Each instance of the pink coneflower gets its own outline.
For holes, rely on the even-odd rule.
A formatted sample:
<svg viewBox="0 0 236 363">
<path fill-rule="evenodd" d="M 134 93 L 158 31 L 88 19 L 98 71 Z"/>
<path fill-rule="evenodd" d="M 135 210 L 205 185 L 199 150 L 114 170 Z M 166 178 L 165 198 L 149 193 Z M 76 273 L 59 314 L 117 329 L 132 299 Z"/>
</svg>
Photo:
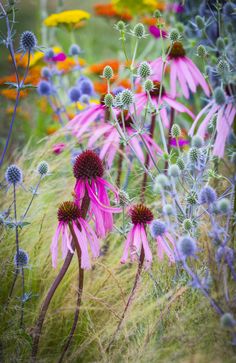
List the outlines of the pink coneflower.
<svg viewBox="0 0 236 363">
<path fill-rule="evenodd" d="M 75 189 L 76 201 L 79 206 L 86 193 L 90 201 L 90 209 L 89 214 L 95 221 L 97 235 L 101 237 L 105 237 L 106 233 L 113 229 L 113 213 L 120 213 L 123 209 L 115 207 L 111 207 L 106 188 L 110 189 L 115 195 L 118 202 L 118 194 L 115 188 L 109 183 L 103 179 L 104 169 L 101 159 L 91 150 L 86 150 L 77 157 L 74 164 L 73 171 L 76 181 Z"/>
<path fill-rule="evenodd" d="M 58 225 L 55 233 L 53 237 L 51 247 L 52 261 L 52 265 L 55 269 L 57 266 L 58 246 L 60 235 L 62 236 L 61 241 L 62 242 L 61 247 L 63 260 L 65 258 L 68 252 L 74 253 L 74 249 L 77 246 L 73 246 L 72 243 L 71 228 L 73 229 L 77 239 L 74 243 L 78 241 L 81 252 L 81 267 L 84 269 L 90 269 L 91 265 L 88 250 L 88 244 L 90 244 L 91 251 L 94 258 L 97 258 L 99 255 L 99 243 L 96 235 L 92 229 L 87 222 L 83 219 L 81 215 L 81 211 L 77 204 L 71 201 L 67 201 L 62 203 L 59 207 L 58 212 Z"/>
<path fill-rule="evenodd" d="M 150 223 L 153 219 L 153 215 L 149 208 L 141 204 L 139 204 L 132 207 L 129 212 L 133 225 L 133 226 L 127 236 L 124 248 L 123 255 L 121 259 L 121 263 L 126 263 L 130 253 L 131 262 L 136 258 L 136 255 L 140 253 L 142 248 L 144 253 L 144 258 L 148 267 L 152 261 L 152 255 L 147 238 L 146 229 L 146 225 Z"/>
<path fill-rule="evenodd" d="M 175 248 L 174 241 L 170 234 L 167 230 L 166 226 L 162 221 L 158 220 L 154 220 L 150 226 L 150 230 L 152 237 L 156 240 L 157 244 L 157 255 L 159 259 L 159 260 L 163 260 L 165 254 L 166 254 L 170 262 L 173 263 L 175 262 Z"/>
<path fill-rule="evenodd" d="M 179 146 L 180 148 L 184 148 L 186 146 L 190 144 L 190 141 L 186 139 L 182 138 L 179 138 L 178 141 L 178 146 L 177 144 L 177 140 L 175 138 L 171 138 L 170 141 L 170 146 L 176 148 Z"/>
<path fill-rule="evenodd" d="M 86 108 L 87 109 L 83 111 L 74 117 L 68 124 L 68 128 L 71 129 L 73 134 L 78 138 L 80 138 L 84 132 L 85 133 L 88 130 L 91 124 L 99 117 L 103 119 L 108 119 L 109 117 L 109 112 L 107 108 L 104 104 L 104 96 L 102 96 L 100 100 L 100 104 L 98 105 L 91 105 Z"/>
<path fill-rule="evenodd" d="M 120 135 L 115 126 L 111 124 L 105 123 L 100 126 L 96 127 L 94 131 L 92 136 L 88 139 L 88 147 L 91 148 L 96 142 L 99 138 L 104 137 L 104 142 L 102 147 L 100 151 L 99 157 L 102 159 L 107 158 L 107 166 L 110 168 L 112 165 L 114 158 L 118 151 L 120 146 Z M 129 138 L 130 136 L 129 143 L 135 151 L 140 160 L 144 165 L 145 161 L 145 156 L 141 145 L 138 139 L 138 136 L 131 137 L 135 132 L 132 126 L 132 120 L 130 116 L 127 111 L 124 111 L 125 131 Z M 163 153 L 162 149 L 157 145 L 147 133 L 143 133 L 142 136 L 148 146 L 151 153 L 154 158 L 158 155 L 162 155 Z M 123 125 L 121 115 L 120 113 L 117 117 L 117 119 L 120 125 L 121 129 L 123 129 Z M 126 149 L 127 152 L 130 152 L 130 148 L 127 144 Z"/>
<path fill-rule="evenodd" d="M 196 118 L 189 131 L 189 135 L 193 136 L 197 124 L 204 114 L 205 117 L 202 120 L 200 125 L 197 131 L 197 135 L 201 136 L 203 139 L 207 131 L 208 125 L 211 121 L 214 116 L 216 117 L 216 132 L 217 132 L 213 150 L 213 155 L 217 156 L 221 158 L 224 156 L 225 143 L 230 132 L 236 113 L 236 109 L 235 104 L 233 99 L 229 97 L 225 97 L 221 90 L 217 88 L 215 91 L 215 100 L 210 101 L 199 113 Z"/>
<path fill-rule="evenodd" d="M 52 147 L 53 154 L 54 153 L 58 155 L 59 154 L 65 149 L 66 145 L 63 143 L 57 143 L 59 144 L 54 144 Z"/>
<path fill-rule="evenodd" d="M 185 51 L 181 42 L 177 41 L 178 42 L 174 42 L 169 53 L 167 63 L 170 67 L 170 89 L 171 95 L 174 99 L 177 94 L 176 86 L 177 88 L 177 80 L 183 93 L 184 97 L 188 99 L 190 96 L 189 88 L 194 94 L 197 90 L 197 85 L 201 86 L 206 95 L 209 96 L 210 92 L 208 85 L 200 71 L 194 63 L 185 55 Z M 154 74 L 160 80 L 162 75 L 163 61 L 162 56 L 160 57 L 150 63 Z"/>
<path fill-rule="evenodd" d="M 185 106 L 182 104 L 178 102 L 169 95 L 167 93 L 163 87 L 162 86 L 162 91 L 160 96 L 159 97 L 160 91 L 160 82 L 156 80 L 153 81 L 154 87 L 154 88 L 150 93 L 151 98 L 153 105 L 157 108 L 164 103 L 166 103 L 172 108 L 179 112 L 184 112 L 188 114 L 191 118 L 195 117 L 193 113 Z M 137 94 L 136 95 L 136 108 L 138 113 L 140 113 L 147 104 L 148 98 L 148 94 L 145 92 Z M 160 116 L 164 125 L 168 128 L 169 126 L 169 121 L 166 108 L 162 107 L 160 110 Z M 159 103 L 158 105 L 158 101 L 159 99 Z"/>
<path fill-rule="evenodd" d="M 57 54 L 50 58 L 47 58 L 47 61 L 52 62 L 56 62 L 54 63 L 58 62 L 62 62 L 65 61 L 66 57 L 67 58 L 65 54 L 61 52 Z"/>
<path fill-rule="evenodd" d="M 149 27 L 149 31 L 152 36 L 158 39 L 162 36 L 163 38 L 167 38 L 168 34 L 165 30 L 159 31 L 161 30 L 154 25 L 152 25 Z"/>
</svg>

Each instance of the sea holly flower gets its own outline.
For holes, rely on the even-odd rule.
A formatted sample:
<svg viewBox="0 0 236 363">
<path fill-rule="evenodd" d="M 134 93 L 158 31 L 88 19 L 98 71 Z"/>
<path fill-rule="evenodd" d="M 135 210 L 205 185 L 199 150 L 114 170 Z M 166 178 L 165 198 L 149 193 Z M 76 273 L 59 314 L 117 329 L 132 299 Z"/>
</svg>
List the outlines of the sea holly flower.
<svg viewBox="0 0 236 363">
<path fill-rule="evenodd" d="M 186 54 L 185 50 L 181 42 L 177 41 L 171 45 L 167 60 L 167 64 L 170 68 L 170 89 L 171 95 L 174 99 L 177 94 L 177 80 L 183 93 L 184 97 L 188 99 L 190 96 L 190 91 L 194 93 L 197 91 L 197 86 L 201 87 L 206 95 L 209 96 L 210 92 L 208 85 L 205 79 L 198 68 Z M 153 70 L 154 75 L 159 79 L 161 79 L 163 66 L 163 61 L 162 57 L 160 57 L 150 63 Z"/>
<path fill-rule="evenodd" d="M 96 153 L 90 150 L 86 150 L 79 155 L 76 159 L 73 168 L 73 172 L 76 179 L 75 192 L 75 201 L 80 206 L 81 201 L 86 194 L 90 200 L 90 208 L 89 213 L 91 217 L 95 222 L 96 230 L 98 237 L 105 237 L 106 233 L 113 229 L 113 213 L 120 213 L 123 209 L 115 207 L 111 207 L 107 191 L 107 188 L 111 190 L 115 195 L 118 202 L 119 198 L 118 194 L 115 188 L 109 183 L 103 179 L 104 169 L 101 159 L 96 154 Z"/>
<path fill-rule="evenodd" d="M 116 128 L 113 124 L 109 123 L 105 123 L 95 128 L 96 129 L 92 134 L 88 141 L 88 147 L 92 148 L 95 143 L 103 136 L 103 139 L 99 156 L 102 159 L 107 159 L 107 165 L 109 169 L 112 165 L 113 161 L 119 149 L 120 145 L 120 135 Z M 134 135 L 136 131 L 132 126 L 132 120 L 128 112 L 125 109 L 124 113 L 124 117 L 125 131 L 129 138 L 129 143 L 126 147 L 126 152 L 130 152 L 129 144 L 133 149 L 136 153 L 139 158 L 140 162 L 145 163 L 145 154 L 139 141 L 137 135 Z M 162 155 L 163 151 L 148 134 L 147 132 L 142 134 L 142 136 L 149 148 L 149 150 L 153 157 L 156 158 L 156 155 Z M 123 125 L 121 113 L 117 116 L 117 120 L 122 130 L 123 129 Z"/>
<path fill-rule="evenodd" d="M 90 259 L 88 251 L 88 243 L 90 246 L 93 257 L 97 258 L 99 255 L 99 243 L 98 239 L 96 235 L 85 219 L 83 219 L 81 215 L 81 211 L 79 207 L 75 202 L 71 201 L 67 201 L 62 203 L 59 207 L 57 215 L 58 217 L 58 225 L 55 233 L 53 237 L 51 245 L 52 263 L 53 268 L 57 268 L 58 246 L 60 235 L 62 236 L 61 241 L 61 248 L 63 260 L 65 258 L 68 252 L 74 253 L 74 248 L 73 243 L 76 243 L 78 241 L 81 252 L 81 267 L 84 269 L 90 269 L 91 267 Z M 72 228 L 77 238 L 77 241 L 72 243 L 71 227 Z"/>
<path fill-rule="evenodd" d="M 153 238 L 156 239 L 157 245 L 157 253 L 159 260 L 163 261 L 164 255 L 165 254 L 166 254 L 170 262 L 173 263 L 175 262 L 175 247 L 174 241 L 170 233 L 168 233 L 165 223 L 159 220 L 153 220 L 150 226 L 150 231 Z"/>
<path fill-rule="evenodd" d="M 131 261 L 133 261 L 138 253 L 143 249 L 144 253 L 144 258 L 148 267 L 152 261 L 152 253 L 150 249 L 148 239 L 147 241 L 146 227 L 153 219 L 153 215 L 150 209 L 142 204 L 138 204 L 131 207 L 129 213 L 133 225 L 127 236 L 124 248 L 123 255 L 121 259 L 121 263 L 126 263 L 129 255 L 130 254 Z"/>
<path fill-rule="evenodd" d="M 199 121 L 201 120 L 201 123 L 198 129 L 196 134 L 203 138 L 207 132 L 208 126 L 213 118 L 216 117 L 216 137 L 213 149 L 213 155 L 217 156 L 221 158 L 224 156 L 224 151 L 227 138 L 230 133 L 231 129 L 236 113 L 236 107 L 233 98 L 224 94 L 224 92 L 219 88 L 217 88 L 214 93 L 214 98 L 200 111 L 191 127 L 189 131 L 189 135 L 193 136 L 196 127 Z M 204 116 L 204 119 L 200 119 Z"/>
<path fill-rule="evenodd" d="M 153 80 L 153 83 L 154 87 L 149 93 L 152 103 L 155 108 L 157 108 L 165 103 L 177 111 L 187 113 L 191 118 L 195 117 L 193 113 L 185 106 L 182 104 L 178 102 L 173 98 L 165 91 L 164 87 L 162 87 L 162 91 L 161 89 L 161 85 L 159 81 L 157 80 Z M 144 92 L 143 93 L 139 93 L 135 95 L 136 103 L 136 109 L 138 113 L 142 113 L 141 112 L 147 104 L 147 103 L 149 99 L 148 93 Z M 160 112 L 160 116 L 165 127 L 169 127 L 169 120 L 166 108 L 165 107 L 161 107 Z M 160 91 L 161 91 L 161 95 L 160 96 Z"/>
</svg>

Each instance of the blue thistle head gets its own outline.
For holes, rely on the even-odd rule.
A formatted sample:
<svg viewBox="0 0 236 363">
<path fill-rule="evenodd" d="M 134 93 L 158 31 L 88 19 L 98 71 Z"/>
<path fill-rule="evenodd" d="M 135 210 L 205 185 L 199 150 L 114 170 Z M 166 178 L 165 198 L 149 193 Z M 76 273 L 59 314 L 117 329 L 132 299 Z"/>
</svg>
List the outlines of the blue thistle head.
<svg viewBox="0 0 236 363">
<path fill-rule="evenodd" d="M 39 95 L 42 96 L 50 96 L 52 93 L 52 87 L 50 83 L 51 82 L 49 82 L 45 80 L 41 80 L 38 84 L 37 89 Z"/>
<path fill-rule="evenodd" d="M 20 39 L 20 48 L 24 53 L 29 52 L 30 52 L 36 48 L 37 46 L 37 39 L 34 33 L 30 31 L 26 31 L 22 33 Z"/>
<path fill-rule="evenodd" d="M 188 236 L 183 236 L 178 242 L 178 250 L 180 254 L 180 256 L 184 259 L 186 258 L 195 256 L 197 249 L 196 243 L 195 240 Z"/>
<path fill-rule="evenodd" d="M 13 164 L 8 167 L 5 174 L 5 178 L 8 184 L 11 185 L 15 185 L 15 186 L 22 183 L 23 179 L 23 177 L 22 170 L 17 166 Z"/>
<path fill-rule="evenodd" d="M 45 54 L 46 59 L 50 59 L 50 58 L 54 57 L 55 53 L 54 53 L 53 49 L 48 49 L 45 53 Z"/>
<path fill-rule="evenodd" d="M 217 198 L 217 196 L 216 192 L 212 187 L 208 186 L 206 186 L 200 191 L 199 198 L 199 203 L 202 204 L 211 204 L 215 202 Z"/>
<path fill-rule="evenodd" d="M 153 238 L 156 238 L 163 235 L 166 231 L 166 227 L 165 223 L 160 220 L 156 220 L 152 221 L 152 222 L 150 226 L 150 231 Z"/>
<path fill-rule="evenodd" d="M 82 52 L 80 47 L 76 44 L 72 44 L 70 47 L 69 51 L 69 55 L 73 56 L 77 56 L 81 54 Z"/>
<path fill-rule="evenodd" d="M 43 78 L 50 79 L 52 77 L 52 73 L 50 69 L 51 68 L 45 67 L 43 67 L 41 71 L 41 75 Z"/>
<path fill-rule="evenodd" d="M 19 250 L 18 254 L 16 253 L 14 257 L 14 265 L 18 267 L 23 267 L 27 266 L 29 261 L 29 257 L 27 253 L 27 252 L 23 251 L 25 250 L 20 249 Z"/>
<path fill-rule="evenodd" d="M 79 84 L 79 87 L 81 94 L 85 94 L 89 96 L 91 96 L 94 92 L 94 88 L 93 83 L 88 79 L 84 79 L 86 80 L 82 80 Z"/>
<path fill-rule="evenodd" d="M 68 95 L 69 97 L 71 102 L 76 102 L 74 103 L 78 102 L 81 96 L 81 93 L 79 88 L 77 87 L 73 87 L 69 90 Z"/>
</svg>

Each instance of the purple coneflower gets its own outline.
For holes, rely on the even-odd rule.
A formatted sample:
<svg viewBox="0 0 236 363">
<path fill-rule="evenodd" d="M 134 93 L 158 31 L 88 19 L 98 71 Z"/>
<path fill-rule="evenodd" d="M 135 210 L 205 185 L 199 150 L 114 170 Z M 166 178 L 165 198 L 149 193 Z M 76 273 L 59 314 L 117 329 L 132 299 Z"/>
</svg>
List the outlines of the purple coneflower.
<svg viewBox="0 0 236 363">
<path fill-rule="evenodd" d="M 73 171 L 76 180 L 75 190 L 76 202 L 80 206 L 81 201 L 86 194 L 86 192 L 90 200 L 90 209 L 89 214 L 95 221 L 97 235 L 100 237 L 105 237 L 106 233 L 113 229 L 113 218 L 112 213 L 120 213 L 123 209 L 115 207 L 111 207 L 108 195 L 106 188 L 110 189 L 115 195 L 118 202 L 118 194 L 115 188 L 109 183 L 103 179 L 104 169 L 101 159 L 91 150 L 86 150 L 77 157 L 74 164 Z"/>
<path fill-rule="evenodd" d="M 182 90 L 184 97 L 188 99 L 190 96 L 189 88 L 194 94 L 196 92 L 198 84 L 202 88 L 206 95 L 209 96 L 210 92 L 208 85 L 205 79 L 195 64 L 185 54 L 185 50 L 181 42 L 177 41 L 172 44 L 171 49 L 168 56 L 167 63 L 170 67 L 170 83 L 171 95 L 174 99 L 177 94 L 176 86 L 177 88 L 177 81 L 179 82 L 181 90 Z M 163 61 L 162 56 L 160 57 L 150 63 L 153 70 L 154 75 L 160 80 L 162 75 Z"/>
<path fill-rule="evenodd" d="M 152 259 L 152 253 L 150 249 L 149 244 L 147 239 L 146 228 L 145 228 L 147 224 L 150 224 L 153 219 L 153 215 L 150 209 L 142 204 L 139 204 L 132 207 L 129 212 L 132 222 L 133 226 L 127 236 L 124 248 L 123 255 L 121 259 L 121 263 L 126 263 L 130 252 L 131 262 L 135 259 L 137 253 L 140 253 L 141 250 L 143 250 L 144 256 L 147 266 L 151 265 Z"/>
<path fill-rule="evenodd" d="M 160 82 L 156 80 L 153 81 L 154 86 L 153 90 L 149 91 L 153 105 L 157 108 L 164 103 L 166 103 L 172 108 L 179 112 L 184 112 L 188 114 L 191 118 L 195 117 L 193 113 L 185 106 L 182 104 L 178 102 L 168 94 L 167 93 L 163 87 L 162 88 L 161 94 L 159 97 L 160 91 Z M 148 94 L 145 92 L 137 94 L 136 95 L 136 108 L 138 113 L 140 113 L 146 105 L 148 101 Z M 160 116 L 165 127 L 169 127 L 169 121 L 166 108 L 163 106 L 160 110 Z"/>
<path fill-rule="evenodd" d="M 55 233 L 53 237 L 51 246 L 52 262 L 53 267 L 56 268 L 57 267 L 58 245 L 60 234 L 62 235 L 61 242 L 62 257 L 65 258 L 68 252 L 74 253 L 74 249 L 72 243 L 71 228 L 73 229 L 78 241 L 81 252 L 81 267 L 84 269 L 90 269 L 91 267 L 87 244 L 90 244 L 91 251 L 94 258 L 97 258 L 99 255 L 99 243 L 96 235 L 92 229 L 86 221 L 82 218 L 81 214 L 81 210 L 75 202 L 71 201 L 67 201 L 62 203 L 59 207 L 57 215 L 58 215 L 58 225 Z"/>
</svg>

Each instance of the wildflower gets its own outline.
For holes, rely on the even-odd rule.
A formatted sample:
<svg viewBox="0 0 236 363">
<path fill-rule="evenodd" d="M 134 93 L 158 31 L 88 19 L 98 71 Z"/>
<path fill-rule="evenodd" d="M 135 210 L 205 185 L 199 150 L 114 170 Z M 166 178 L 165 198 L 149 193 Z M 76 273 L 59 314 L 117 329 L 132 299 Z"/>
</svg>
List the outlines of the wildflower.
<svg viewBox="0 0 236 363">
<path fill-rule="evenodd" d="M 109 3 L 107 4 L 95 4 L 94 6 L 95 14 L 101 16 L 111 18 L 120 18 L 127 21 L 132 19 L 132 17 L 127 10 L 120 12 L 116 10 L 113 4 Z M 120 20 L 119 22 L 121 22 Z"/>
<path fill-rule="evenodd" d="M 61 243 L 62 258 L 64 259 L 69 251 L 74 254 L 74 248 L 77 248 L 74 244 L 78 242 L 81 252 L 81 267 L 84 269 L 90 269 L 91 265 L 88 250 L 88 244 L 90 244 L 91 251 L 94 258 L 97 258 L 99 255 L 99 243 L 96 235 L 85 219 L 83 219 L 81 215 L 81 211 L 78 205 L 71 201 L 67 201 L 62 203 L 59 207 L 57 215 L 58 217 L 58 225 L 55 233 L 53 237 L 51 245 L 52 263 L 53 268 L 57 268 L 58 245 L 60 234 L 62 235 L 62 245 Z M 72 228 L 78 240 L 72 242 L 71 230 Z"/>
<path fill-rule="evenodd" d="M 5 177 L 7 182 L 9 185 L 13 185 L 15 186 L 22 183 L 23 179 L 23 177 L 22 170 L 17 166 L 13 164 L 7 168 L 7 169 L 5 173 Z"/>
<path fill-rule="evenodd" d="M 34 33 L 30 31 L 26 31 L 22 33 L 20 39 L 20 50 L 21 50 L 24 52 L 22 53 L 31 52 L 37 47 L 37 39 Z"/>
<path fill-rule="evenodd" d="M 153 220 L 150 226 L 150 231 L 153 238 L 156 239 L 157 243 L 157 252 L 159 260 L 163 260 L 164 256 L 164 254 L 166 254 L 170 262 L 175 262 L 174 251 L 174 243 L 173 239 L 169 233 L 167 231 L 166 224 L 159 220 Z"/>
<path fill-rule="evenodd" d="M 72 44 L 70 47 L 69 51 L 69 55 L 73 56 L 77 56 L 81 54 L 82 52 L 80 48 L 77 44 Z"/>
<path fill-rule="evenodd" d="M 180 86 L 184 96 L 187 100 L 190 96 L 189 88 L 194 94 L 197 90 L 197 86 L 200 85 L 203 90 L 208 97 L 210 94 L 209 87 L 203 76 L 197 67 L 185 54 L 185 50 L 181 42 L 177 41 L 171 45 L 168 56 L 167 63 L 170 67 L 170 93 L 173 98 L 175 98 L 177 94 L 177 79 L 179 82 Z M 162 57 L 160 57 L 150 63 L 153 70 L 155 76 L 160 79 L 162 75 L 163 61 Z"/>
<path fill-rule="evenodd" d="M 200 204 L 207 204 L 207 205 L 211 204 L 215 202 L 217 198 L 217 195 L 215 191 L 212 187 L 208 186 L 206 186 L 200 191 L 199 200 Z"/>
<path fill-rule="evenodd" d="M 177 164 L 173 164 L 169 166 L 168 170 L 168 174 L 170 177 L 177 178 L 180 176 L 181 172 L 181 171 L 178 165 Z"/>
<path fill-rule="evenodd" d="M 114 75 L 113 70 L 111 66 L 108 65 L 104 67 L 103 72 L 103 78 L 108 79 L 106 80 L 110 80 Z"/>
<path fill-rule="evenodd" d="M 53 153 L 57 155 L 59 154 L 65 149 L 66 145 L 63 143 L 57 143 L 59 144 L 54 144 L 52 148 Z"/>
<path fill-rule="evenodd" d="M 50 69 L 51 68 L 45 67 L 43 67 L 41 71 L 41 75 L 43 78 L 50 79 L 52 75 L 52 73 Z"/>
<path fill-rule="evenodd" d="M 42 161 L 38 164 L 37 169 L 37 171 L 39 175 L 44 176 L 46 176 L 48 174 L 49 170 L 49 166 L 47 162 L 46 161 Z"/>
<path fill-rule="evenodd" d="M 83 80 L 78 84 L 81 94 L 85 95 L 92 96 L 92 95 L 94 92 L 94 87 L 92 82 L 88 79 L 85 79 Z"/>
<path fill-rule="evenodd" d="M 218 200 L 217 204 L 217 208 L 220 213 L 223 214 L 227 214 L 229 213 L 231 209 L 231 205 L 230 200 L 226 198 L 221 198 L 223 199 Z"/>
<path fill-rule="evenodd" d="M 37 90 L 40 96 L 50 96 L 52 93 L 52 88 L 51 83 L 45 80 L 41 80 L 38 84 L 37 86 Z"/>
<path fill-rule="evenodd" d="M 149 27 L 149 31 L 152 36 L 157 39 L 159 39 L 161 37 L 166 38 L 168 37 L 168 33 L 163 29 L 161 29 L 161 30 L 154 25 L 152 25 Z"/>
<path fill-rule="evenodd" d="M 190 237 L 188 236 L 184 236 L 186 237 L 183 237 L 179 240 L 177 245 L 179 254 L 180 254 L 180 257 L 184 259 L 188 257 L 194 257 L 197 250 L 196 242 Z"/>
<path fill-rule="evenodd" d="M 90 14 L 88 12 L 81 10 L 68 10 L 58 13 L 52 14 L 44 20 L 44 24 L 48 27 L 56 27 L 61 25 L 68 26 L 74 26 L 78 25 L 82 21 L 90 18 Z"/>
<path fill-rule="evenodd" d="M 236 109 L 234 101 L 231 97 L 226 95 L 220 88 L 217 88 L 214 94 L 216 99 L 213 99 L 200 111 L 191 127 L 189 131 L 189 135 L 193 136 L 196 127 L 201 118 L 204 116 L 198 129 L 196 134 L 204 138 L 207 131 L 207 128 L 213 118 L 216 117 L 216 132 L 217 132 L 213 150 L 213 155 L 217 156 L 221 158 L 224 156 L 224 151 L 227 138 L 230 133 L 232 124 L 236 114 Z"/>
<path fill-rule="evenodd" d="M 145 79 L 151 75 L 152 71 L 151 67 L 148 62 L 144 62 L 140 63 L 140 64 L 138 68 L 138 74 L 140 78 Z"/>
<path fill-rule="evenodd" d="M 22 268 L 28 265 L 29 260 L 29 256 L 28 256 L 27 252 L 23 251 L 25 250 L 19 249 L 19 252 L 15 254 L 14 259 L 14 265 L 18 268 Z"/>
<path fill-rule="evenodd" d="M 73 87 L 69 90 L 68 95 L 69 97 L 71 102 L 77 103 L 79 101 L 81 94 L 80 89 L 77 87 Z"/>
<path fill-rule="evenodd" d="M 197 135 L 193 136 L 193 137 L 191 141 L 192 146 L 196 148 L 200 148 L 203 147 L 204 143 L 203 139 L 198 135 Z"/>
<path fill-rule="evenodd" d="M 154 86 L 153 91 L 152 89 L 149 93 L 152 103 L 153 107 L 157 108 L 164 105 L 165 103 L 177 111 L 187 113 L 192 118 L 194 118 L 194 114 L 186 107 L 174 99 L 165 91 L 164 87 L 162 87 L 162 91 L 161 89 L 161 85 L 159 81 L 155 80 L 153 82 Z M 136 108 L 138 113 L 142 113 L 141 112 L 147 104 L 149 100 L 148 94 L 145 92 L 141 93 L 139 93 L 135 95 L 136 103 Z M 166 107 L 161 107 L 160 112 L 160 116 L 165 127 L 169 127 L 169 121 L 167 112 Z M 160 92 L 161 91 L 161 95 Z"/>
<path fill-rule="evenodd" d="M 130 207 L 129 214 L 133 225 L 129 233 L 128 233 L 124 248 L 123 255 L 121 259 L 121 263 L 126 263 L 130 252 L 131 261 L 135 260 L 135 255 L 143 249 L 144 253 L 144 258 L 148 267 L 152 261 L 152 255 L 147 238 L 146 229 L 146 225 L 150 224 L 153 219 L 153 215 L 150 209 L 145 206 L 141 204 Z"/>
<path fill-rule="evenodd" d="M 76 159 L 73 168 L 73 172 L 76 179 L 75 191 L 76 199 L 76 203 L 80 204 L 83 197 L 87 194 L 90 200 L 90 214 L 94 216 L 97 234 L 101 237 L 105 237 L 106 233 L 112 230 L 113 226 L 113 220 L 112 213 L 120 213 L 122 208 L 111 207 L 106 188 L 110 189 L 115 195 L 118 201 L 119 198 L 116 189 L 109 183 L 103 179 L 104 169 L 101 159 L 91 150 L 86 150 L 79 155 Z"/>
</svg>

